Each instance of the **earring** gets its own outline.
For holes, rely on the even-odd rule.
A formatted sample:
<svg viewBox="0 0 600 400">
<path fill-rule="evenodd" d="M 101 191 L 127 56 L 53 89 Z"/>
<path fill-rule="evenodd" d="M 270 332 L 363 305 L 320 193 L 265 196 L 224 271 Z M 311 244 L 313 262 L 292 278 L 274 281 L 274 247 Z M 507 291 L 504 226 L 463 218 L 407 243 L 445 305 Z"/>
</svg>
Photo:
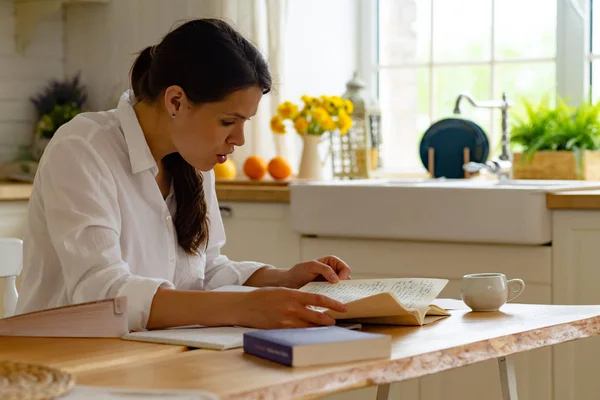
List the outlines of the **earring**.
<svg viewBox="0 0 600 400">
<path fill-rule="evenodd" d="M 172 115 L 173 120 L 175 118 L 176 116 L 176 115 L 174 112 Z"/>
</svg>

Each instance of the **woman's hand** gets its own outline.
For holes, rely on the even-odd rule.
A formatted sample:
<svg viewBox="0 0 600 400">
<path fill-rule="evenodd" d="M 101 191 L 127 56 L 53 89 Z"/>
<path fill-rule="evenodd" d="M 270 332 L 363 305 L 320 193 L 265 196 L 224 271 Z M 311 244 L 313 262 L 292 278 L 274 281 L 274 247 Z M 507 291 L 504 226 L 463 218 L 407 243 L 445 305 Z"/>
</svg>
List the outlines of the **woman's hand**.
<svg viewBox="0 0 600 400">
<path fill-rule="evenodd" d="M 245 294 L 245 299 L 235 308 L 239 316 L 236 325 L 262 329 L 271 329 L 294 328 L 334 325 L 335 320 L 322 312 L 316 311 L 307 307 L 312 306 L 322 307 L 341 312 L 346 312 L 346 306 L 339 302 L 322 295 L 283 288 L 262 288 Z"/>
<path fill-rule="evenodd" d="M 286 287 L 295 288 L 300 288 L 310 282 L 317 280 L 323 281 L 325 280 L 335 284 L 340 280 L 346 280 L 351 279 L 351 270 L 349 266 L 340 259 L 334 256 L 327 256 L 316 260 L 304 262 L 297 264 L 286 272 Z"/>
</svg>

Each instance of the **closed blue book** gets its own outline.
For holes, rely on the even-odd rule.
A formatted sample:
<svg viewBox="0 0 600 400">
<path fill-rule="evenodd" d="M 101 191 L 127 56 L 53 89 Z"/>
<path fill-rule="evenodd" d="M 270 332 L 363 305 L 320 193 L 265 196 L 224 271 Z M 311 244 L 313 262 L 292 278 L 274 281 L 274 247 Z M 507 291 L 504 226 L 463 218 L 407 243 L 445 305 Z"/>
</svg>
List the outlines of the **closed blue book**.
<svg viewBox="0 0 600 400">
<path fill-rule="evenodd" d="M 244 352 L 259 357 L 290 366 L 305 366 L 366 360 L 380 358 L 389 358 L 391 354 L 391 336 L 351 330 L 336 326 L 289 329 L 263 330 L 244 333 L 243 342 Z"/>
</svg>

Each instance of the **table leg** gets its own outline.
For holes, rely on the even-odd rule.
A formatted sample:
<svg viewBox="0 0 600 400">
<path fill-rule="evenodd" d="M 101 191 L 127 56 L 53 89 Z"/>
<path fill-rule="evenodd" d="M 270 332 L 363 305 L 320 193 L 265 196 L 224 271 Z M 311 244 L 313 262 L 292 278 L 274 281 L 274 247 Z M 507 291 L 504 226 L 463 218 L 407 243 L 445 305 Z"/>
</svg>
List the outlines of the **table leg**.
<svg viewBox="0 0 600 400">
<path fill-rule="evenodd" d="M 382 385 L 378 385 L 377 391 L 376 400 L 389 400 L 391 399 L 390 394 L 390 384 L 380 384 Z"/>
<path fill-rule="evenodd" d="M 500 357 L 499 356 L 498 360 L 500 376 L 502 396 L 502 400 L 517 400 L 517 388 L 515 372 L 514 368 L 514 364 L 512 358 Z"/>
</svg>

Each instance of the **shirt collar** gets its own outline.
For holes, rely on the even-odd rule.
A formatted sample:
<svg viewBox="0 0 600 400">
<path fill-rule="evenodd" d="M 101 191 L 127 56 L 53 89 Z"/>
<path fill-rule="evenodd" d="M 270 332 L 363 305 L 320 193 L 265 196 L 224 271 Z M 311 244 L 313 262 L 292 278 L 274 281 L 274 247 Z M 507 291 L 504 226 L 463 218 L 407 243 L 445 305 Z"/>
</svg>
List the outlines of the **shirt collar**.
<svg viewBox="0 0 600 400">
<path fill-rule="evenodd" d="M 130 161 L 132 173 L 135 174 L 151 169 L 155 177 L 159 171 L 146 140 L 143 132 L 133 108 L 133 103 L 135 99 L 133 92 L 129 90 L 124 92 L 119 101 L 117 108 L 117 113 L 126 143 Z"/>
</svg>

